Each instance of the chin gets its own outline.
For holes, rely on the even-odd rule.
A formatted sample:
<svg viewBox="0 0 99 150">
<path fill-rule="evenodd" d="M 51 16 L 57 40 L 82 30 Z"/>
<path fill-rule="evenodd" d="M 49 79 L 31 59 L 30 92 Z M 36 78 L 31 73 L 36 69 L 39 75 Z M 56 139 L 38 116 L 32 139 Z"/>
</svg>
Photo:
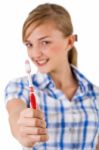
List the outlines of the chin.
<svg viewBox="0 0 99 150">
<path fill-rule="evenodd" d="M 42 69 L 38 68 L 38 71 L 41 73 L 47 74 L 51 72 L 50 70 L 46 69 Z"/>
</svg>

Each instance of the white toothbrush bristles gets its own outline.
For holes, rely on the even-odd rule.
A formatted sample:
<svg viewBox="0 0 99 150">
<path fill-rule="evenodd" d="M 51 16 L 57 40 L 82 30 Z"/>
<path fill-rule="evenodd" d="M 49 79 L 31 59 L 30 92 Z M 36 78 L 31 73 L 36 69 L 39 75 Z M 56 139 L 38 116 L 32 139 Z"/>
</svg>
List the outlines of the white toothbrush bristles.
<svg viewBox="0 0 99 150">
<path fill-rule="evenodd" d="M 26 59 L 25 64 L 25 68 L 26 72 L 28 75 L 29 87 L 33 86 L 32 85 L 31 70 L 30 64 L 28 59 L 27 61 Z"/>
<path fill-rule="evenodd" d="M 27 74 L 31 73 L 31 69 L 30 65 L 29 60 L 26 60 L 25 63 L 25 67 L 26 73 L 29 73 Z"/>
</svg>

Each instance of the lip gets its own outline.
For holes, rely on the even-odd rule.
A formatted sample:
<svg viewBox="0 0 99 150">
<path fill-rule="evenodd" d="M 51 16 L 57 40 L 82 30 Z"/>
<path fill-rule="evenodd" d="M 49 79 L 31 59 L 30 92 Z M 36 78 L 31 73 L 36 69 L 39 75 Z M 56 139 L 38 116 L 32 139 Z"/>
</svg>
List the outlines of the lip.
<svg viewBox="0 0 99 150">
<path fill-rule="evenodd" d="M 36 65 L 40 67 L 41 67 L 47 64 L 49 60 L 50 59 L 44 59 L 40 60 L 35 60 Z"/>
</svg>

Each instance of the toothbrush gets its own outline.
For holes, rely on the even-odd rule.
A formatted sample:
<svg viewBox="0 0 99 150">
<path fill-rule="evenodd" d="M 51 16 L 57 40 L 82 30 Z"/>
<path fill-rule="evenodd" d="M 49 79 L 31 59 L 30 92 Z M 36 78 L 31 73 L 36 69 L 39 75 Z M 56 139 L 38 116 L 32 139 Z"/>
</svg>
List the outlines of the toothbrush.
<svg viewBox="0 0 99 150">
<path fill-rule="evenodd" d="M 30 103 L 32 108 L 35 109 L 37 108 L 36 101 L 36 97 L 32 83 L 31 73 L 31 69 L 30 64 L 28 60 L 26 60 L 25 63 L 25 69 L 27 74 L 28 74 L 29 88 L 29 93 Z"/>
</svg>

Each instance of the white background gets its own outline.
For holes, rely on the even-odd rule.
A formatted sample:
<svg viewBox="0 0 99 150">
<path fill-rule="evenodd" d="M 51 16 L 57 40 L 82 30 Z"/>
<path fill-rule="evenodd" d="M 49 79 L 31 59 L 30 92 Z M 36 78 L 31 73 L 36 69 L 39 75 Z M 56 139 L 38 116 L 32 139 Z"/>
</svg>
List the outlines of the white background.
<svg viewBox="0 0 99 150">
<path fill-rule="evenodd" d="M 8 116 L 7 112 L 5 108 L 4 99 L 4 88 L 8 81 L 12 79 L 20 76 L 25 75 L 24 62 L 26 57 L 27 57 L 26 53 L 26 49 L 25 47 L 22 43 L 21 36 L 21 31 L 23 23 L 28 13 L 35 7 L 39 4 L 45 2 L 52 2 L 60 4 L 64 6 L 70 12 L 72 19 L 74 27 L 74 33 L 78 33 L 78 41 L 76 44 L 76 46 L 78 50 L 78 58 L 79 56 L 78 62 L 80 71 L 84 73 L 88 79 L 89 79 L 94 83 L 99 86 L 99 14 L 99 1 L 97 0 L 60 0 L 48 0 L 50 1 L 44 0 L 2 0 L 4 1 L 0 1 L 0 149 L 7 150 L 5 149 L 14 150 L 21 150 L 21 147 L 19 143 L 12 137 L 9 126 L 8 121 Z M 36 69 L 33 65 L 32 67 L 32 71 L 33 73 Z"/>
</svg>

